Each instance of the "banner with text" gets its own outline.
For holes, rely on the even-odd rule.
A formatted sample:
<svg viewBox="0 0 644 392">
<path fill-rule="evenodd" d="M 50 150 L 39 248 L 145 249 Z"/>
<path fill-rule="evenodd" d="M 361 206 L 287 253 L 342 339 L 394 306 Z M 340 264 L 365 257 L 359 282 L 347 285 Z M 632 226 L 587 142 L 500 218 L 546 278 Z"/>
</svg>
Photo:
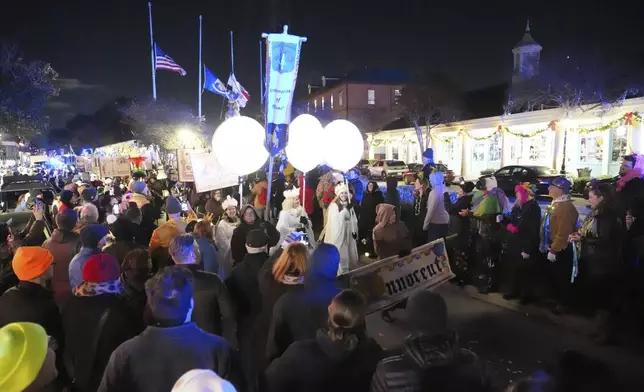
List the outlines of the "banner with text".
<svg viewBox="0 0 644 392">
<path fill-rule="evenodd" d="M 266 141 L 268 149 L 273 157 L 286 146 L 288 139 L 287 128 L 290 123 L 293 96 L 296 84 L 302 42 L 306 42 L 306 38 L 288 34 L 288 27 L 284 26 L 284 33 L 263 34 L 266 39 L 266 124 L 267 136 Z"/>
<path fill-rule="evenodd" d="M 180 182 L 194 182 L 194 179 L 192 163 L 190 157 L 190 153 L 202 153 L 207 150 L 201 149 L 178 149 L 176 155 L 177 159 L 178 173 L 178 178 Z"/>
<path fill-rule="evenodd" d="M 361 292 L 368 304 L 367 313 L 372 313 L 386 308 L 404 299 L 417 292 L 434 288 L 454 277 L 450 267 L 449 260 L 445 251 L 442 256 L 438 256 L 432 251 L 435 245 L 444 246 L 444 239 L 439 239 L 423 246 L 413 249 L 409 255 L 402 257 L 396 256 L 380 260 L 368 265 L 351 271 L 345 274 L 348 278 L 350 288 Z"/>
<path fill-rule="evenodd" d="M 131 175 L 131 166 L 127 156 L 118 156 L 114 157 L 99 157 L 100 171 L 100 175 L 102 178 L 115 177 L 125 177 Z"/>
<path fill-rule="evenodd" d="M 233 186 L 238 184 L 238 176 L 228 171 L 218 162 L 213 154 L 206 151 L 194 152 L 190 153 L 191 171 L 194 179 L 196 191 L 200 193 L 223 188 Z"/>
</svg>

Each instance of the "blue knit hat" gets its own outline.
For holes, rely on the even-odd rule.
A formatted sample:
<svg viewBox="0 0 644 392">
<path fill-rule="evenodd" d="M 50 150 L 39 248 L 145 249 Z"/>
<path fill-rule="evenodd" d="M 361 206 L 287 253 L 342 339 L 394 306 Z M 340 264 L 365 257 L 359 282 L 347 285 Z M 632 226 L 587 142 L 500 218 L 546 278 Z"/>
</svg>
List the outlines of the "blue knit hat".
<svg viewBox="0 0 644 392">
<path fill-rule="evenodd" d="M 323 243 L 318 245 L 318 246 L 310 257 L 309 266 L 309 271 L 311 275 L 335 279 L 337 275 L 340 261 L 340 255 L 336 246 L 327 243 Z"/>
<path fill-rule="evenodd" d="M 424 159 L 425 158 L 433 161 L 434 157 L 434 153 L 432 148 L 429 148 L 425 150 L 422 155 Z"/>
</svg>

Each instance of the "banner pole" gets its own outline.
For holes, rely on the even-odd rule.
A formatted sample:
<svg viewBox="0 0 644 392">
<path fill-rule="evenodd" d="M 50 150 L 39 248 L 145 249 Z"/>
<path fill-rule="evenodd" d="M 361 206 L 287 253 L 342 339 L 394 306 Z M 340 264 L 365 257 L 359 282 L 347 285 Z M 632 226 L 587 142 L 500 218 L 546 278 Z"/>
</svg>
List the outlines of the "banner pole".
<svg viewBox="0 0 644 392">
<path fill-rule="evenodd" d="M 156 81 L 156 76 L 155 65 L 156 55 L 155 44 L 153 36 L 152 12 L 151 8 L 152 8 L 151 2 L 148 2 L 149 14 L 149 29 L 150 33 L 151 55 L 151 66 L 152 76 L 153 100 L 157 100 Z"/>
</svg>

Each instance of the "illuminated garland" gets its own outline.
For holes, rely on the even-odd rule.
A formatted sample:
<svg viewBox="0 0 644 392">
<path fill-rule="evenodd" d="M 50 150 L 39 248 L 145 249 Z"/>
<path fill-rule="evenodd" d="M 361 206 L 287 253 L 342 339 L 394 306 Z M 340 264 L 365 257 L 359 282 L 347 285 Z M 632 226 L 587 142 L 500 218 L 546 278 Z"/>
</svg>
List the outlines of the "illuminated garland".
<svg viewBox="0 0 644 392">
<path fill-rule="evenodd" d="M 597 132 L 601 132 L 623 125 L 630 126 L 636 123 L 641 123 L 642 119 L 638 112 L 627 112 L 623 116 L 608 123 L 594 128 L 578 128 L 573 130 L 581 134 L 587 134 Z"/>
</svg>

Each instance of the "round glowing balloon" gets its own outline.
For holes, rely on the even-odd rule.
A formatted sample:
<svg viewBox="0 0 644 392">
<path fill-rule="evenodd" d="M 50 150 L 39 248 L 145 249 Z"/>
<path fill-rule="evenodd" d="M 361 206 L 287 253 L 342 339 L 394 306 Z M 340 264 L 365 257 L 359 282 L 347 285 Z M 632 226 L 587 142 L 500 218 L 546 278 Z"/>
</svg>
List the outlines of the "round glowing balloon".
<svg viewBox="0 0 644 392">
<path fill-rule="evenodd" d="M 215 131 L 212 141 L 212 146 L 215 157 L 222 166 L 229 171 L 240 176 L 249 174 L 254 172 L 261 168 L 268 158 L 269 154 L 264 145 L 265 139 L 265 131 L 262 125 L 252 118 L 244 116 L 235 116 L 224 121 Z"/>
<path fill-rule="evenodd" d="M 303 114 L 293 119 L 289 127 L 289 136 L 288 143 L 285 149 L 288 161 L 297 169 L 303 172 L 308 172 L 317 166 L 322 159 L 322 148 L 320 148 L 320 143 L 323 131 L 323 127 L 317 118 L 309 114 Z"/>
<path fill-rule="evenodd" d="M 324 129 L 323 136 L 325 141 L 323 153 L 323 160 L 333 169 L 345 172 L 356 166 L 362 157 L 364 152 L 364 145 L 362 136 L 358 128 L 352 122 L 342 119 L 331 121 Z"/>
</svg>

